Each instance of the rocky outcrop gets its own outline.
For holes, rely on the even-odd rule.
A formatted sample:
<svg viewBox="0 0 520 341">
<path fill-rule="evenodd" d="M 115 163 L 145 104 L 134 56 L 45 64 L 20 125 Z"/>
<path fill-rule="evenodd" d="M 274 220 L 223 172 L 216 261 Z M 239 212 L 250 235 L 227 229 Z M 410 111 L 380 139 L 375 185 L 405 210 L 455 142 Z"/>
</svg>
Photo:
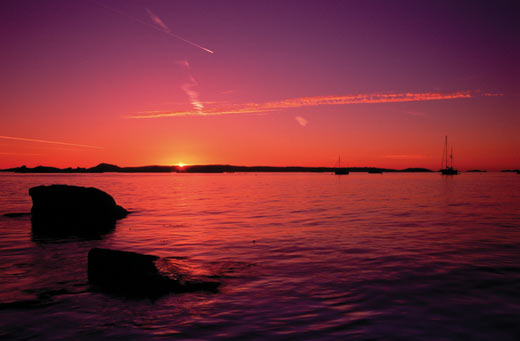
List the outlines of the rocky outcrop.
<svg viewBox="0 0 520 341">
<path fill-rule="evenodd" d="M 52 185 L 50 186 L 40 186 L 34 187 L 29 190 L 29 194 L 32 198 L 33 204 L 31 211 L 31 219 L 34 233 L 54 235 L 98 235 L 108 232 L 114 228 L 117 220 L 125 217 L 129 212 L 122 207 L 116 204 L 115 200 L 108 194 L 98 189 L 65 185 Z"/>
<path fill-rule="evenodd" d="M 89 251 L 88 258 L 88 276 L 89 282 L 95 289 L 121 295 L 156 297 L 173 292 L 189 292 L 202 290 L 207 291 L 216 291 L 221 283 L 215 281 L 192 278 L 187 274 L 172 271 L 171 267 L 167 270 L 158 264 L 163 260 L 156 256 L 123 251 L 99 248 L 94 248 Z"/>
</svg>

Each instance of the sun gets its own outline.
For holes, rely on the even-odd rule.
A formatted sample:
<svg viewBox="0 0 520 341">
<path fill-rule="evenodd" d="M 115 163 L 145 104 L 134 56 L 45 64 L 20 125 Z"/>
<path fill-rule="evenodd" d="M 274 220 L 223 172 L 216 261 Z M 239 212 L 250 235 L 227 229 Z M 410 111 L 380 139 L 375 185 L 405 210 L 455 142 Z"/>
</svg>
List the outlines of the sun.
<svg viewBox="0 0 520 341">
<path fill-rule="evenodd" d="M 186 165 L 184 163 L 180 162 L 176 165 L 179 167 L 182 168 Z"/>
</svg>

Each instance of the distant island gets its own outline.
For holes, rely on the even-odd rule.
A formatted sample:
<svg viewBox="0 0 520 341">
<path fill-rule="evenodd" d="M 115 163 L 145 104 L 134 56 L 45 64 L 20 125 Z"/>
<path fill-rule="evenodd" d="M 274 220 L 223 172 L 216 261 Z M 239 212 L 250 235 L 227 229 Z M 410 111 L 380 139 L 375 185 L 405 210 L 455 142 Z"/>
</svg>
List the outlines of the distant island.
<svg viewBox="0 0 520 341">
<path fill-rule="evenodd" d="M 312 172 L 316 173 L 325 172 L 333 172 L 337 168 L 331 167 L 310 167 L 290 166 L 286 167 L 266 166 L 246 166 L 224 165 L 187 165 L 182 167 L 178 166 L 161 166 L 157 165 L 134 167 L 122 167 L 105 163 L 102 163 L 94 167 L 88 168 L 83 168 L 79 167 L 75 168 L 60 168 L 44 166 L 39 166 L 31 168 L 24 166 L 13 168 L 0 170 L 3 172 L 26 173 L 173 173 L 222 173 L 245 172 Z M 373 167 L 350 167 L 346 168 L 349 172 L 391 173 L 400 172 L 433 172 L 432 170 L 421 168 L 408 168 L 399 170 Z"/>
<path fill-rule="evenodd" d="M 45 166 L 29 167 L 24 166 L 6 169 L 1 169 L 0 172 L 29 173 L 223 173 L 246 172 L 307 172 L 320 173 L 333 172 L 338 168 L 332 167 L 313 167 L 291 166 L 280 167 L 276 166 L 247 166 L 225 165 L 202 165 L 166 166 L 156 165 L 132 167 L 122 167 L 106 163 L 102 163 L 90 168 L 84 168 L 80 167 L 74 168 L 70 167 L 66 168 L 61 168 Z M 351 172 L 382 173 L 414 173 L 437 172 L 426 168 L 416 168 L 394 169 L 371 167 L 341 167 Z M 476 173 L 487 172 L 486 170 L 473 169 L 465 172 Z M 520 174 L 520 170 L 503 170 L 500 172 L 515 172 Z"/>
</svg>

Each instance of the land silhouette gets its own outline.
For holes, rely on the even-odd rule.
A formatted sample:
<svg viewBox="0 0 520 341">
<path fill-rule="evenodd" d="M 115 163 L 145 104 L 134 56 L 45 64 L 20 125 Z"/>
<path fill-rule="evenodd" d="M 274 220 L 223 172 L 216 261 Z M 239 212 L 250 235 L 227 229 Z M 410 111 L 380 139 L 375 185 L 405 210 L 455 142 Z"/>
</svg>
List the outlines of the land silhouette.
<svg viewBox="0 0 520 341">
<path fill-rule="evenodd" d="M 121 167 L 116 165 L 105 163 L 101 163 L 93 167 L 88 168 L 76 167 L 60 168 L 49 166 L 44 166 L 28 167 L 24 165 L 19 167 L 4 169 L 0 169 L 0 172 L 29 173 L 223 173 L 246 172 L 306 172 L 321 173 L 334 172 L 340 168 L 336 167 L 314 167 L 292 166 L 244 166 L 219 164 L 209 165 L 189 165 L 179 166 L 173 165 L 169 166 L 165 165 L 154 165 L 130 167 Z M 341 167 L 341 169 L 350 172 L 383 173 L 410 173 L 433 172 L 441 171 L 424 168 L 413 167 L 401 169 L 397 169 L 374 167 Z M 474 169 L 465 172 L 477 173 L 478 172 L 487 172 L 486 170 Z M 501 170 L 501 172 L 513 172 L 520 173 L 518 169 L 506 170 Z"/>
<path fill-rule="evenodd" d="M 255 166 L 217 165 L 186 165 L 182 167 L 178 166 L 164 166 L 156 165 L 132 167 L 122 167 L 115 165 L 105 163 L 101 163 L 96 166 L 89 168 L 83 168 L 79 167 L 75 168 L 61 168 L 45 166 L 29 167 L 24 166 L 0 170 L 4 172 L 25 173 L 127 173 L 170 173 L 174 172 L 179 173 L 223 173 L 246 172 L 334 172 L 338 167 L 317 167 L 285 166 L 281 167 L 275 166 Z M 415 168 L 395 169 L 372 167 L 341 167 L 351 172 L 364 172 L 371 173 L 394 172 L 433 172 L 432 170 L 424 168 Z"/>
</svg>

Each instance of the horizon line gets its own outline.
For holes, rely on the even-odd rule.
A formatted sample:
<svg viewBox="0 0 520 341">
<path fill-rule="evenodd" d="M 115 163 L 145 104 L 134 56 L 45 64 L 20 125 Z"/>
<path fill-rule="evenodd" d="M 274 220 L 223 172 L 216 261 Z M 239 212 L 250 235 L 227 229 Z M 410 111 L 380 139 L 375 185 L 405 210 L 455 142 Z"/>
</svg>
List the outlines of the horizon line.
<svg viewBox="0 0 520 341">
<path fill-rule="evenodd" d="M 121 166 L 102 162 L 94 166 L 88 167 L 79 167 L 81 166 L 74 167 L 70 166 L 61 168 L 62 167 L 40 165 L 32 167 L 29 167 L 25 165 L 1 169 L 0 171 L 6 171 L 23 168 L 32 169 L 40 167 L 45 168 L 54 168 L 58 170 L 89 170 L 103 165 L 112 167 L 116 167 L 121 169 L 136 168 L 157 167 L 183 169 L 188 169 L 194 167 L 226 167 L 249 168 L 292 168 L 315 169 L 331 169 L 331 170 L 340 168 L 347 169 L 378 169 L 395 171 L 411 169 L 420 169 L 438 173 L 438 170 L 424 167 L 416 167 L 412 166 L 401 168 L 393 168 L 373 166 L 349 166 L 345 167 L 323 166 L 310 166 L 288 165 L 283 166 L 261 165 L 245 166 L 247 165 L 238 165 L 222 163 L 208 164 L 181 164 L 183 165 L 175 164 L 167 165 L 153 164 L 138 166 Z M 488 172 L 487 169 L 469 168 L 464 171 L 473 171 L 477 170 L 483 172 Z M 517 171 L 517 167 L 512 169 L 501 169 L 496 172 L 501 172 L 506 170 Z"/>
</svg>

